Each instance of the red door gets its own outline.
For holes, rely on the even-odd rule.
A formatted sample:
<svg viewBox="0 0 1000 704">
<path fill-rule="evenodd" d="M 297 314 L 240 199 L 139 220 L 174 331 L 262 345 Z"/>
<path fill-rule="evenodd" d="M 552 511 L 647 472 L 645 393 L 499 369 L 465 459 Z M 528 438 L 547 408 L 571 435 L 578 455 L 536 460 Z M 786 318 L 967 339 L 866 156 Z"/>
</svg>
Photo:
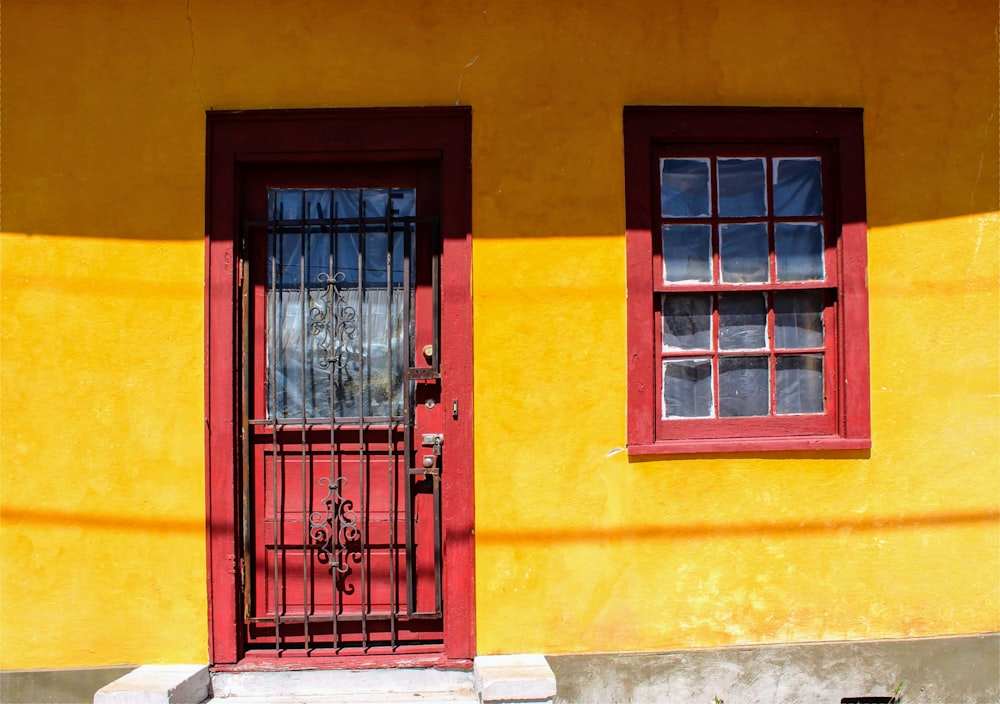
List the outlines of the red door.
<svg viewBox="0 0 1000 704">
<path fill-rule="evenodd" d="M 444 642 L 442 480 L 446 478 L 441 371 L 440 286 L 441 251 L 439 178 L 433 164 L 264 167 L 247 170 L 242 191 L 244 272 L 242 290 L 242 419 L 243 501 L 242 590 L 245 649 L 296 653 L 387 653 L 441 651 Z"/>
<path fill-rule="evenodd" d="M 208 116 L 206 432 L 210 654 L 214 668 L 359 666 L 406 663 L 466 665 L 474 654 L 471 287 L 471 113 L 467 107 L 210 112 Z"/>
</svg>

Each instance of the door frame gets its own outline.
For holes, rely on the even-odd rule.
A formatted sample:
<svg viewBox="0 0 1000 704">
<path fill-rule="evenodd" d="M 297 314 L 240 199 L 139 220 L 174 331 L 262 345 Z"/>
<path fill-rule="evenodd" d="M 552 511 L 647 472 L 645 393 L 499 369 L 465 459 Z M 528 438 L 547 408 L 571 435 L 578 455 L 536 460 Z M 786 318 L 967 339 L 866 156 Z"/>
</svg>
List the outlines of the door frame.
<svg viewBox="0 0 1000 704">
<path fill-rule="evenodd" d="M 207 112 L 206 183 L 206 358 L 205 362 L 206 434 L 206 495 L 209 658 L 215 669 L 256 669 L 416 665 L 466 665 L 475 654 L 473 450 L 473 392 L 471 269 L 471 108 L 459 106 L 420 108 L 357 108 Z M 236 326 L 240 267 L 240 178 L 245 167 L 272 164 L 356 164 L 429 161 L 437 163 L 441 181 L 440 229 L 442 241 L 441 302 L 442 377 L 450 381 L 442 402 L 458 412 L 446 414 L 443 465 L 448 468 L 442 499 L 444 550 L 444 646 L 442 655 L 414 656 L 245 657 L 241 635 L 240 574 L 241 517 L 239 449 L 239 332 Z"/>
</svg>

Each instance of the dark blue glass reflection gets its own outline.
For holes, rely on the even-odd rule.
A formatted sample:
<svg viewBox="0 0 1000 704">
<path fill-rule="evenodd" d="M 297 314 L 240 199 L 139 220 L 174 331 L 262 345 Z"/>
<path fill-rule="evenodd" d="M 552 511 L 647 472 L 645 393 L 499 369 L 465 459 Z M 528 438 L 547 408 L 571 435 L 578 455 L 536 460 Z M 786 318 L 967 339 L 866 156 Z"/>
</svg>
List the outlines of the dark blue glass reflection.
<svg viewBox="0 0 1000 704">
<path fill-rule="evenodd" d="M 774 207 L 776 216 L 822 216 L 823 210 L 821 174 L 821 162 L 819 158 L 795 159 L 775 159 Z"/>
<path fill-rule="evenodd" d="M 700 217 L 710 215 L 710 192 L 709 161 L 705 159 L 668 159 L 661 159 L 661 212 L 664 217 Z"/>
<path fill-rule="evenodd" d="M 765 163 L 763 158 L 730 158 L 717 161 L 719 200 L 719 215 L 723 217 L 744 217 L 763 216 L 767 214 L 767 207 L 765 183 Z"/>
</svg>

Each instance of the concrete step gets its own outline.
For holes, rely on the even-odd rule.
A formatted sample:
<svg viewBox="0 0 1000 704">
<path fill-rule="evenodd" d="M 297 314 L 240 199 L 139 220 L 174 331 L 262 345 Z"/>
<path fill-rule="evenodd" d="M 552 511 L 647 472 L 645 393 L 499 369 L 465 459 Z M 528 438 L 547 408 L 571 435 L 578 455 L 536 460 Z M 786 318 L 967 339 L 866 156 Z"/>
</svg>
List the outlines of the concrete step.
<svg viewBox="0 0 1000 704">
<path fill-rule="evenodd" d="M 227 697 L 214 697 L 205 704 L 480 704 L 476 694 L 470 690 L 466 692 L 432 693 L 411 692 L 407 693 L 379 693 L 308 695 L 278 695 Z"/>
<path fill-rule="evenodd" d="M 102 688 L 95 694 L 94 704 L 479 704 L 551 704 L 556 692 L 555 677 L 542 655 L 496 655 L 476 657 L 473 671 L 406 668 L 355 670 L 328 670 L 210 673 L 205 665 L 144 665 Z"/>
<path fill-rule="evenodd" d="M 348 670 L 227 673 L 212 673 L 212 689 L 214 696 L 208 704 L 395 704 L 409 702 L 424 704 L 478 704 L 473 673 L 469 671 L 400 668 L 394 669 L 352 671 Z"/>
</svg>

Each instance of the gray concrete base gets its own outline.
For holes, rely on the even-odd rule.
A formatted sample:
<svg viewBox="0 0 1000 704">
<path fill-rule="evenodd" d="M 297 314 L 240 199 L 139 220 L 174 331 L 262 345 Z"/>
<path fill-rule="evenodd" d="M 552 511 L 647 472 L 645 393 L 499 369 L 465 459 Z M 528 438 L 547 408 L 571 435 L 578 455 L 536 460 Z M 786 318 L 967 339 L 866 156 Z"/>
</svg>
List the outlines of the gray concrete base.
<svg viewBox="0 0 1000 704">
<path fill-rule="evenodd" d="M 128 674 L 101 688 L 94 695 L 94 704 L 202 704 L 210 695 L 210 681 L 207 665 L 143 665 Z"/>
<path fill-rule="evenodd" d="M 556 682 L 555 677 L 544 656 L 528 654 L 480 656 L 474 659 L 474 669 L 476 689 L 481 704 L 511 704 L 515 703 L 551 704 L 556 693 Z"/>
<path fill-rule="evenodd" d="M 839 704 L 843 699 L 891 695 L 896 686 L 902 682 L 901 704 L 996 704 L 1000 699 L 1000 634 L 957 637 L 722 648 L 661 653 L 561 655 L 547 657 L 558 681 L 556 704 L 711 704 L 714 696 L 728 704 Z"/>
<path fill-rule="evenodd" d="M 131 672 L 135 666 L 116 666 L 112 667 L 34 670 L 8 670 L 0 671 L 0 704 L 91 704 L 96 691 L 107 684 Z"/>
<path fill-rule="evenodd" d="M 214 673 L 216 704 L 265 704 L 283 702 L 421 702 L 425 704 L 499 704 L 503 702 L 543 702 L 554 697 L 555 704 L 710 704 L 715 696 L 728 704 L 840 704 L 843 700 L 890 695 L 897 684 L 903 683 L 901 704 L 994 704 L 1000 700 L 1000 634 L 955 637 L 739 647 L 658 653 L 618 653 L 547 656 L 489 656 L 476 658 L 475 672 L 385 670 L 380 678 L 371 671 L 314 671 L 310 673 Z M 157 685 L 147 669 L 127 687 L 102 685 L 129 680 L 130 667 L 59 670 L 5 671 L 0 674 L 0 704 L 75 704 L 93 701 L 99 704 L 200 702 L 208 696 L 208 677 L 205 666 L 184 666 L 173 674 L 161 671 Z"/>
</svg>

